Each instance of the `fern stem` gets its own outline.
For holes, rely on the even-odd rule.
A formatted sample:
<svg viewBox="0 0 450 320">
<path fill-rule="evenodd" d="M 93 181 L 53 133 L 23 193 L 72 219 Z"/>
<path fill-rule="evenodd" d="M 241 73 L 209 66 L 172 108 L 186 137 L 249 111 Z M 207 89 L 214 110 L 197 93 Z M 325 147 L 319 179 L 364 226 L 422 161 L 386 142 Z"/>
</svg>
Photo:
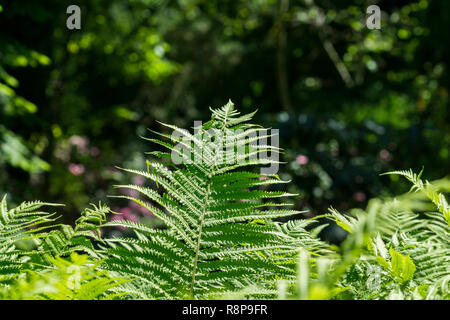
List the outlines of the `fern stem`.
<svg viewBox="0 0 450 320">
<path fill-rule="evenodd" d="M 194 298 L 194 289 L 196 277 L 196 272 L 198 263 L 198 259 L 202 234 L 203 226 L 204 222 L 204 218 L 206 214 L 206 210 L 208 201 L 209 201 L 210 189 L 211 182 L 209 182 L 207 186 L 207 191 L 206 195 L 205 200 L 202 207 L 202 212 L 198 235 L 197 242 L 195 250 L 195 255 L 193 269 L 191 282 L 190 291 L 191 297 Z"/>
</svg>

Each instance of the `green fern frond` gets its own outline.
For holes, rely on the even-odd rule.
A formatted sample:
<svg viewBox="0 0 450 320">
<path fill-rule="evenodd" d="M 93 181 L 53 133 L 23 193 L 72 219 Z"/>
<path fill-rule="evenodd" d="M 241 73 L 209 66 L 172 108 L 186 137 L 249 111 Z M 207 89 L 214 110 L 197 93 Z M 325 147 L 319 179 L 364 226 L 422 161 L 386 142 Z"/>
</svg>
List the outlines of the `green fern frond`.
<svg viewBox="0 0 450 320">
<path fill-rule="evenodd" d="M 100 258 L 101 254 L 95 249 L 91 240 L 92 239 L 102 242 L 100 235 L 100 228 L 107 218 L 107 214 L 111 212 L 108 206 L 99 203 L 99 206 L 91 204 L 92 208 L 87 208 L 81 213 L 81 217 L 76 220 L 74 228 L 68 225 L 60 225 L 60 228 L 51 231 L 42 238 L 32 238 L 38 250 L 28 254 L 38 256 L 44 261 L 49 262 L 47 256 L 54 257 L 63 257 L 68 256 L 73 252 L 84 252 L 94 258 Z"/>
<path fill-rule="evenodd" d="M 46 268 L 38 271 L 28 270 L 19 277 L 7 287 L 0 288 L 0 299 L 11 299 L 15 300 L 19 299 L 48 300 L 84 300 L 103 299 L 101 300 L 115 299 L 128 293 L 126 292 L 116 292 L 115 289 L 131 280 L 112 277 L 104 271 L 99 270 L 100 261 L 91 261 L 88 256 L 72 253 L 69 259 L 55 258 L 50 258 L 51 264 Z"/>
<path fill-rule="evenodd" d="M 358 286 L 355 280 L 360 278 L 360 293 L 356 293 L 356 297 L 360 299 L 379 299 L 402 298 L 427 299 L 449 296 L 448 280 L 450 276 L 450 228 L 443 208 L 445 204 L 432 184 L 421 180 L 421 173 L 417 175 L 410 170 L 392 172 L 406 177 L 413 185 L 413 191 L 423 191 L 429 200 L 434 203 L 442 215 L 433 212 L 417 213 L 411 205 L 408 197 L 403 196 L 393 200 L 387 201 L 376 199 L 371 200 L 366 210 L 357 209 L 352 211 L 350 215 L 344 215 L 333 209 L 330 210 L 329 218 L 351 233 L 342 246 L 343 258 L 337 269 L 342 273 L 341 284 Z M 366 283 L 373 277 L 374 270 L 378 270 L 375 275 L 380 283 L 376 286 L 377 290 L 368 296 Z M 439 200 L 440 206 L 436 204 Z"/>
<path fill-rule="evenodd" d="M 431 184 L 427 181 L 423 182 L 420 178 L 423 172 L 423 170 L 417 175 L 411 170 L 396 171 L 388 172 L 384 174 L 391 174 L 404 176 L 408 180 L 413 184 L 411 190 L 424 192 L 437 208 L 439 212 L 443 215 L 449 226 L 450 226 L 450 207 L 445 197 L 442 193 L 437 192 Z"/>
<path fill-rule="evenodd" d="M 168 149 L 170 153 L 166 152 L 150 153 L 160 158 L 168 159 L 170 155 L 180 156 L 182 163 L 147 161 L 147 171 L 122 169 L 127 172 L 140 175 L 157 184 L 157 190 L 143 186 L 125 185 L 115 186 L 138 191 L 141 197 L 118 196 L 135 202 L 145 207 L 164 222 L 168 229 L 158 230 L 135 223 L 123 221 L 107 222 L 104 226 L 122 226 L 134 230 L 137 238 L 111 239 L 106 241 L 109 245 L 105 267 L 112 272 L 137 276 L 139 285 L 144 287 L 144 296 L 155 298 L 203 298 L 218 292 L 233 292 L 246 289 L 250 284 L 258 284 L 272 292 L 264 283 L 275 278 L 292 278 L 295 274 L 295 258 L 299 248 L 304 247 L 313 252 L 321 248 L 320 244 L 305 232 L 302 225 L 282 227 L 272 219 L 298 214 L 298 211 L 280 208 L 285 204 L 275 203 L 269 199 L 295 196 L 290 193 L 266 190 L 269 186 L 286 183 L 274 175 L 264 175 L 250 170 L 265 165 L 280 163 L 274 159 L 255 157 L 261 153 L 270 152 L 278 153 L 280 149 L 267 143 L 266 139 L 272 136 L 249 122 L 254 114 L 240 115 L 230 100 L 224 107 L 212 110 L 212 119 L 201 127 L 196 127 L 193 134 L 172 125 L 162 124 L 167 128 L 173 130 L 177 135 L 158 134 L 170 142 L 153 139 L 146 139 Z M 218 136 L 232 138 L 211 140 L 214 131 Z M 231 156 L 239 147 L 243 152 Z M 233 142 L 236 149 L 230 150 Z M 133 292 L 133 285 L 127 286 Z"/>
<path fill-rule="evenodd" d="M 14 277 L 23 269 L 27 259 L 23 251 L 19 249 L 17 245 L 21 241 L 32 239 L 44 238 L 48 236 L 43 231 L 56 226 L 54 223 L 56 219 L 55 214 L 39 210 L 43 207 L 59 206 L 58 204 L 46 203 L 38 201 L 30 202 L 25 202 L 13 209 L 8 209 L 7 203 L 5 194 L 0 204 L 0 280 L 7 280 Z"/>
</svg>

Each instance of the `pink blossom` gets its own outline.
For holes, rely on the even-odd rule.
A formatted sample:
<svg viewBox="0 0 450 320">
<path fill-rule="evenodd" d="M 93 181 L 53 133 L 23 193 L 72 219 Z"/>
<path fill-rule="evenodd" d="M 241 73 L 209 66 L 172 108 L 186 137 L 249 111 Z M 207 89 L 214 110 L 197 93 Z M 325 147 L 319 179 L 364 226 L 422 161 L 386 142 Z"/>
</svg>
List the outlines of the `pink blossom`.
<svg viewBox="0 0 450 320">
<path fill-rule="evenodd" d="M 88 138 L 75 135 L 69 138 L 69 143 L 72 145 L 76 146 L 78 151 L 83 154 L 87 154 L 88 152 L 88 145 L 89 143 Z"/>
<path fill-rule="evenodd" d="M 357 201 L 358 202 L 364 202 L 366 198 L 366 197 L 365 193 L 364 193 L 360 191 L 353 193 L 353 200 Z"/>
<path fill-rule="evenodd" d="M 140 186 L 143 186 L 145 182 L 145 178 L 142 176 L 138 175 L 138 176 L 133 177 L 133 184 Z"/>
<path fill-rule="evenodd" d="M 137 216 L 134 214 L 132 212 L 130 208 L 123 208 L 118 211 L 123 215 L 123 216 L 125 220 L 127 220 L 134 221 L 134 222 L 138 221 Z"/>
<path fill-rule="evenodd" d="M 308 164 L 309 160 L 309 158 L 307 156 L 303 155 L 298 155 L 296 158 L 296 162 L 300 165 L 304 165 Z"/>
<path fill-rule="evenodd" d="M 78 164 L 70 163 L 68 167 L 69 171 L 74 175 L 78 176 L 84 173 L 85 172 L 85 168 L 82 164 Z"/>
</svg>

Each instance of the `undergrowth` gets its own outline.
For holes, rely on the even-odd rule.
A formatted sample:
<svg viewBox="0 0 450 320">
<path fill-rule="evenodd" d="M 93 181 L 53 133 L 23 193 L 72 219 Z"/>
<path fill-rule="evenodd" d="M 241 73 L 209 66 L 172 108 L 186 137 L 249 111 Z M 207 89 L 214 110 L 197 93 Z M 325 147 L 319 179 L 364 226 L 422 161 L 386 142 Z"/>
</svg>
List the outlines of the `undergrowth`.
<svg viewBox="0 0 450 320">
<path fill-rule="evenodd" d="M 261 154 L 282 153 L 280 149 L 266 142 L 271 136 L 264 128 L 250 123 L 253 114 L 240 115 L 231 102 L 221 108 L 212 110 L 212 120 L 195 129 L 194 134 L 172 125 L 163 124 L 175 134 L 157 133 L 160 138 L 147 138 L 166 150 L 150 152 L 151 159 L 147 160 L 146 169 L 122 169 L 130 174 L 143 176 L 149 183 L 144 186 L 120 185 L 116 187 L 135 191 L 139 196 L 114 196 L 133 201 L 149 210 L 164 223 L 164 228 L 156 228 L 137 222 L 109 219 L 113 213 L 106 204 L 93 205 L 82 212 L 74 227 L 59 223 L 55 211 L 59 205 L 41 202 L 25 202 L 14 208 L 8 208 L 7 197 L 3 197 L 0 207 L 0 299 L 250 299 L 254 298 L 285 299 L 449 299 L 450 261 L 450 208 L 440 188 L 410 171 L 396 171 L 387 173 L 403 176 L 412 183 L 411 193 L 390 199 L 372 199 L 365 210 L 356 209 L 344 214 L 332 208 L 322 216 L 335 222 L 350 234 L 339 248 L 322 241 L 316 236 L 322 227 L 314 227 L 315 219 L 278 222 L 277 218 L 294 216 L 300 212 L 288 208 L 289 204 L 282 200 L 295 195 L 280 191 L 271 191 L 272 186 L 288 184 L 275 174 L 262 174 L 261 167 L 280 164 L 271 157 L 254 157 Z M 101 229 L 118 227 L 131 229 L 133 236 L 110 238 L 101 237 Z M 227 149 L 231 143 L 245 151 L 236 154 Z M 216 132 L 232 140 L 212 138 Z M 224 154 L 231 161 L 223 161 Z"/>
</svg>

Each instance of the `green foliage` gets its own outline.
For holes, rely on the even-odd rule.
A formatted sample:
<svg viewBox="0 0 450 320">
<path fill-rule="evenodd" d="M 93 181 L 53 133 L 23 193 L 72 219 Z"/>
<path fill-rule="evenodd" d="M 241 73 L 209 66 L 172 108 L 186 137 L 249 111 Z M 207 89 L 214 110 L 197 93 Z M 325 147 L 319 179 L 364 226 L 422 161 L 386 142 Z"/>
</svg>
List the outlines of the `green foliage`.
<svg viewBox="0 0 450 320">
<path fill-rule="evenodd" d="M 0 280 L 8 280 L 15 276 L 16 273 L 23 269 L 26 261 L 23 256 L 21 250 L 18 250 L 16 243 L 19 241 L 33 238 L 36 240 L 41 237 L 47 236 L 42 231 L 52 226 L 47 224 L 55 221 L 54 215 L 43 211 L 37 211 L 44 206 L 55 206 L 55 204 L 44 203 L 39 201 L 31 202 L 24 202 L 18 207 L 11 209 L 7 209 L 6 194 L 1 201 L 0 210 Z"/>
<path fill-rule="evenodd" d="M 24 203 L 9 210 L 5 195 L 0 204 L 0 299 L 247 299 L 258 298 L 305 299 L 450 299 L 450 243 L 449 206 L 444 194 L 448 183 L 421 181 L 422 172 L 416 174 L 411 171 L 394 171 L 387 174 L 404 176 L 412 185 L 411 192 L 393 199 L 372 199 L 365 210 L 354 209 L 344 215 L 332 207 L 324 216 L 350 233 L 340 247 L 319 240 L 318 235 L 324 226 L 315 227 L 316 218 L 281 222 L 276 219 L 294 216 L 300 212 L 284 208 L 289 204 L 284 199 L 295 195 L 270 188 L 288 184 L 275 174 L 265 175 L 256 170 L 280 161 L 263 156 L 266 152 L 281 153 L 281 149 L 268 143 L 266 139 L 272 136 L 263 128 L 249 122 L 255 113 L 240 115 L 231 101 L 221 108 L 212 110 L 212 120 L 194 128 L 194 134 L 173 125 L 163 124 L 175 134 L 156 133 L 166 139 L 146 139 L 168 149 L 148 153 L 157 159 L 147 161 L 147 170 L 121 169 L 147 179 L 147 184 L 116 185 L 129 192 L 113 197 L 134 202 L 152 212 L 163 224 L 157 227 L 126 220 L 107 220 L 111 209 L 102 203 L 83 210 L 74 227 L 58 223 L 55 214 L 42 209 L 59 205 L 37 201 Z M 121 227 L 133 231 L 131 236 L 104 238 L 101 231 L 112 227 Z"/>
<path fill-rule="evenodd" d="M 398 282 L 403 283 L 412 280 L 416 268 L 409 255 L 404 256 L 396 251 L 390 247 L 389 252 L 391 256 L 391 260 L 390 264 L 384 260 L 382 264 L 384 266 L 388 266 L 391 272 Z M 379 258 L 383 259 L 382 257 Z"/>
<path fill-rule="evenodd" d="M 39 272 L 27 270 L 8 286 L 4 287 L 0 287 L 0 299 L 23 300 L 74 300 L 113 299 L 119 296 L 110 290 L 127 281 L 119 278 L 112 278 L 104 271 L 97 269 L 101 262 L 92 263 L 87 255 L 80 255 L 72 253 L 69 260 L 63 259 L 59 257 L 51 260 L 52 265 Z"/>
<path fill-rule="evenodd" d="M 0 164 L 7 163 L 14 167 L 18 167 L 25 171 L 32 173 L 40 172 L 44 170 L 48 171 L 50 169 L 50 165 L 35 155 L 33 155 L 23 139 L 4 127 L 5 126 L 0 125 L 0 152 L 2 156 L 0 159 Z"/>
<path fill-rule="evenodd" d="M 122 275 L 136 276 L 140 280 L 138 285 L 145 298 L 202 298 L 218 292 L 225 295 L 242 289 L 251 284 L 261 285 L 278 277 L 292 278 L 295 264 L 292 259 L 300 246 L 313 250 L 312 244 L 301 240 L 311 238 L 306 234 L 293 238 L 288 232 L 303 230 L 301 223 L 284 228 L 272 219 L 298 214 L 295 210 L 277 209 L 281 204 L 272 203 L 270 199 L 294 196 L 288 193 L 264 190 L 267 186 L 284 183 L 276 175 L 268 176 L 250 171 L 254 167 L 276 163 L 275 160 L 261 158 L 252 159 L 252 154 L 258 154 L 264 151 L 279 152 L 278 148 L 260 143 L 251 150 L 249 145 L 251 141 L 261 142 L 266 135 L 244 138 L 263 129 L 247 123 L 254 114 L 240 116 L 230 102 L 220 109 L 212 109 L 213 117 L 193 134 L 172 125 L 165 125 L 181 136 L 160 134 L 170 140 L 166 142 L 156 139 L 147 139 L 165 147 L 184 161 L 180 166 L 171 161 L 164 163 L 147 160 L 147 171 L 123 169 L 128 172 L 140 175 L 157 184 L 157 189 L 133 185 L 120 185 L 116 187 L 134 190 L 145 196 L 145 200 L 136 197 L 116 196 L 134 201 L 148 209 L 165 223 L 166 229 L 156 230 L 134 222 L 112 221 L 103 226 L 120 226 L 134 229 L 137 239 L 128 238 L 105 240 L 111 245 L 105 265 L 108 269 Z M 235 155 L 232 162 L 222 160 L 222 153 L 233 142 L 236 150 L 243 147 L 247 152 Z M 211 142 L 211 134 L 218 134 L 223 137 L 232 137 L 232 142 L 225 138 Z M 166 152 L 151 152 L 164 159 L 171 159 L 171 154 Z M 180 151 L 180 143 L 186 148 Z M 235 131 L 242 128 L 243 132 Z"/>
<path fill-rule="evenodd" d="M 219 0 L 202 1 L 194 0 L 172 1 L 81 0 L 77 2 L 83 14 L 81 30 L 67 33 L 67 3 L 51 0 L 50 6 L 31 0 L 3 1 L 0 16 L 0 184 L 0 194 L 10 192 L 10 202 L 17 204 L 24 199 L 45 199 L 66 204 L 62 211 L 66 223 L 73 220 L 89 201 L 97 202 L 110 192 L 107 188 L 114 181 L 129 183 L 124 172 L 111 172 L 109 165 L 117 163 L 130 168 L 141 161 L 144 142 L 134 138 L 150 127 L 160 131 L 155 119 L 184 127 L 195 119 L 206 120 L 205 106 L 222 104 L 229 96 L 247 112 L 258 104 L 258 122 L 280 129 L 280 140 L 287 151 L 284 160 L 289 163 L 280 171 L 280 178 L 293 181 L 287 191 L 300 194 L 302 201 L 286 200 L 296 204 L 296 210 L 309 209 L 312 215 L 324 212 L 331 204 L 339 210 L 365 206 L 369 198 L 395 192 L 397 186 L 389 180 L 378 180 L 377 174 L 401 167 L 416 168 L 423 164 L 429 169 L 428 176 L 434 179 L 445 174 L 450 157 L 448 69 L 449 42 L 441 31 L 449 29 L 449 18 L 439 13 L 449 11 L 449 2 L 424 0 L 384 1 L 379 4 L 382 11 L 382 30 L 369 30 L 365 25 L 367 1 L 225 1 Z M 82 137 L 90 143 L 86 149 L 72 143 L 75 137 Z M 295 159 L 300 155 L 307 156 L 307 163 Z M 78 171 L 70 170 L 74 166 L 83 168 Z"/>
<path fill-rule="evenodd" d="M 245 281 L 233 280 L 244 267 L 234 269 L 217 285 L 225 297 L 251 296 L 262 291 L 265 297 L 277 296 L 276 281 L 285 279 L 285 297 L 320 298 L 366 298 L 411 297 L 446 298 L 449 209 L 445 195 L 450 189 L 434 181 L 430 184 L 410 171 L 396 172 L 410 180 L 417 192 L 398 196 L 395 201 L 383 199 L 402 190 L 398 175 L 380 179 L 377 174 L 400 168 L 417 168 L 425 164 L 429 180 L 448 174 L 450 136 L 448 39 L 450 2 L 424 0 L 380 1 L 382 30 L 370 30 L 364 26 L 368 1 L 200 0 L 167 1 L 155 0 L 79 0 L 83 28 L 69 32 L 66 27 L 66 1 L 0 1 L 0 194 L 9 193 L 0 223 L 0 272 L 6 284 L 27 268 L 37 272 L 58 257 L 68 258 L 73 251 L 98 259 L 132 261 L 130 272 L 145 270 L 136 280 L 113 289 L 117 292 L 129 292 L 126 297 L 177 297 L 166 278 L 178 265 L 166 271 L 167 260 L 154 272 L 166 274 L 153 281 L 145 263 L 163 260 L 167 254 L 142 258 L 133 249 L 160 254 L 166 232 L 183 248 L 188 248 L 185 254 L 190 262 L 197 244 L 199 222 L 188 218 L 201 210 L 208 181 L 217 193 L 228 198 L 216 211 L 219 224 L 205 227 L 208 242 L 199 250 L 198 271 L 205 265 L 202 251 L 244 247 L 257 243 L 256 234 L 265 242 L 289 241 L 288 246 L 306 249 L 300 264 L 294 253 L 268 259 L 274 274 L 265 272 L 248 287 L 244 282 L 259 269 L 252 267 Z M 262 180 L 253 170 L 257 165 L 233 169 L 249 172 L 247 176 L 224 173 L 225 187 L 217 184 L 214 165 L 174 167 L 164 160 L 171 156 L 150 145 L 153 156 L 161 156 L 161 162 L 149 161 L 147 171 L 143 170 L 145 141 L 134 137 L 144 135 L 146 126 L 164 133 L 175 128 L 154 122 L 158 120 L 186 128 L 194 119 L 209 120 L 205 106 L 222 104 L 229 96 L 242 107 L 242 113 L 249 113 L 255 104 L 260 109 L 253 120 L 280 130 L 280 141 L 285 151 L 279 175 Z M 334 209 L 327 216 L 351 234 L 340 248 L 323 243 L 316 234 L 340 244 L 346 234 L 334 226 L 314 228 L 316 220 L 271 221 L 278 215 L 286 215 L 283 220 L 292 219 L 289 212 L 308 211 L 308 218 L 325 212 L 332 205 Z M 131 187 L 117 190 L 128 197 L 113 203 L 114 218 L 130 219 L 138 223 L 112 221 L 110 226 L 132 225 L 123 229 L 102 226 L 110 209 L 102 205 L 84 210 L 86 203 L 104 200 L 112 183 Z M 187 289 L 186 296 L 205 297 L 217 283 L 200 284 L 209 271 L 197 277 L 192 291 L 183 281 L 176 284 Z M 60 218 L 56 220 L 52 205 L 20 203 L 31 198 L 66 204 L 57 208 Z M 311 277 L 302 276 L 301 291 L 293 279 L 299 263 L 303 271 L 306 259 Z M 225 119 L 217 110 L 213 120 L 202 129 L 219 128 Z M 250 240 L 237 243 L 245 224 L 253 227 Z M 257 228 L 274 231 L 277 241 L 257 232 Z M 108 257 L 109 252 L 120 249 L 129 256 Z M 121 262 L 116 265 L 100 264 L 97 269 L 119 269 Z M 369 290 L 367 283 L 384 283 L 379 289 Z M 115 170 L 113 164 L 139 170 Z M 230 198 L 232 187 L 243 187 Z M 160 143 L 174 147 L 171 138 Z M 261 254 L 273 255 L 275 250 L 262 250 Z M 285 192 L 299 197 L 277 197 Z M 277 206 L 284 204 L 292 205 L 289 210 Z M 173 247 L 166 257 L 173 257 Z"/>
<path fill-rule="evenodd" d="M 314 257 L 303 250 L 298 259 L 297 279 L 293 281 L 280 281 L 277 286 L 279 299 L 393 299 L 450 299 L 450 240 L 449 235 L 450 229 L 441 215 L 436 212 L 420 212 L 424 205 L 410 205 L 416 203 L 411 193 L 392 200 L 373 199 L 366 210 L 357 209 L 345 215 L 332 208 L 327 216 L 349 232 L 349 236 L 338 251 Z M 406 175 L 413 185 L 422 186 L 420 175 L 416 175 L 409 171 L 398 171 L 402 175 Z M 436 193 L 437 187 L 427 181 L 428 189 L 419 189 L 432 201 L 438 197 L 430 195 L 430 188 Z"/>
<path fill-rule="evenodd" d="M 398 173 L 407 177 L 413 184 L 413 189 L 420 190 L 434 203 L 439 212 L 419 212 L 411 206 L 411 200 L 407 197 L 400 200 L 385 200 L 373 199 L 365 211 L 359 209 L 353 210 L 350 216 L 344 215 L 331 208 L 329 218 L 335 221 L 341 226 L 350 232 L 348 239 L 343 243 L 341 257 L 337 263 L 334 272 L 336 281 L 330 286 L 345 287 L 350 286 L 354 289 L 346 291 L 342 297 L 360 299 L 449 299 L 450 259 L 450 240 L 449 235 L 450 229 L 444 218 L 444 211 L 442 207 L 443 195 L 438 196 L 431 183 L 427 182 L 427 188 L 422 188 L 423 184 L 420 179 L 420 174 L 416 175 L 409 171 L 399 171 Z M 441 198 L 440 202 L 436 203 L 435 199 Z"/>
<path fill-rule="evenodd" d="M 125 282 L 122 278 L 110 278 L 106 271 L 98 269 L 101 262 L 99 254 L 90 239 L 96 239 L 101 241 L 99 225 L 105 221 L 110 208 L 101 204 L 85 209 L 73 228 L 71 226 L 55 223 L 57 219 L 56 213 L 47 213 L 40 208 L 59 205 L 37 201 L 31 202 L 25 202 L 13 209 L 8 209 L 5 195 L 1 201 L 0 212 L 0 295 L 1 299 L 74 299 L 115 298 L 117 294 L 109 290 Z M 76 281 L 76 286 L 70 286 L 71 280 Z M 85 252 L 89 255 L 78 255 L 77 252 Z M 70 257 L 69 261 L 61 257 Z"/>
<path fill-rule="evenodd" d="M 0 42 L 1 53 L 0 72 L 0 120 L 0 160 L 0 166 L 7 164 L 21 169 L 27 172 L 34 173 L 50 170 L 50 165 L 35 154 L 29 144 L 18 134 L 14 130 L 10 130 L 3 123 L 8 123 L 7 118 L 37 113 L 38 107 L 33 103 L 15 92 L 19 86 L 19 81 L 6 70 L 8 68 L 21 68 L 29 66 L 33 67 L 49 65 L 50 61 L 49 57 L 28 48 L 17 42 L 8 43 L 2 36 Z M 3 17 L 2 9 L 0 13 Z"/>
<path fill-rule="evenodd" d="M 413 184 L 411 190 L 424 192 L 429 199 L 431 200 L 438 210 L 443 216 L 449 226 L 450 226 L 450 207 L 444 195 L 436 191 L 432 184 L 427 181 L 423 182 L 420 178 L 422 174 L 423 169 L 418 175 L 413 173 L 412 170 L 406 171 L 396 171 L 385 173 L 388 174 L 395 174 L 404 176 L 407 179 Z"/>
</svg>

